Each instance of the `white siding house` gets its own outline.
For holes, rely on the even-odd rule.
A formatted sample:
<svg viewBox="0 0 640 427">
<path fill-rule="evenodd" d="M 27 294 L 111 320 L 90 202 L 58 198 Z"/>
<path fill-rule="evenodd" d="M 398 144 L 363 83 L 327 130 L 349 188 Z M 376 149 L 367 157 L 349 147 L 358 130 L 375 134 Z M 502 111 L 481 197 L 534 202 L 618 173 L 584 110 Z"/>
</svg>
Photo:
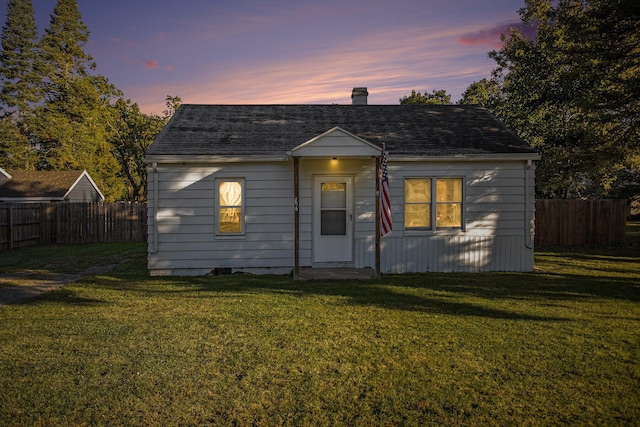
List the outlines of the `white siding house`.
<svg viewBox="0 0 640 427">
<path fill-rule="evenodd" d="M 201 275 L 216 271 L 297 274 L 299 268 L 369 268 L 381 273 L 445 271 L 530 271 L 533 267 L 534 172 L 537 153 L 484 109 L 476 106 L 377 106 L 365 105 L 182 105 L 146 153 L 148 168 L 148 267 L 151 275 Z M 393 223 L 393 231 L 380 238 L 378 232 L 377 185 L 382 144 L 386 144 Z"/>
</svg>

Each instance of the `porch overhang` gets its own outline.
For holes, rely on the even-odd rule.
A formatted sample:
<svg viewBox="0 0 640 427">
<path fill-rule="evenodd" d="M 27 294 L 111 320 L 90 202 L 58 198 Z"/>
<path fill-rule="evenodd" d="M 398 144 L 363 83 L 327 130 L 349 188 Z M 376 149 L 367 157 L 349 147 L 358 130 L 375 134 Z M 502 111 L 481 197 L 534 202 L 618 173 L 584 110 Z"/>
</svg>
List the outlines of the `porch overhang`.
<svg viewBox="0 0 640 427">
<path fill-rule="evenodd" d="M 373 158 L 381 155 L 381 148 L 339 127 L 335 127 L 294 148 L 286 154 L 292 157 L 309 158 L 339 158 L 343 159 L 368 158 Z"/>
</svg>

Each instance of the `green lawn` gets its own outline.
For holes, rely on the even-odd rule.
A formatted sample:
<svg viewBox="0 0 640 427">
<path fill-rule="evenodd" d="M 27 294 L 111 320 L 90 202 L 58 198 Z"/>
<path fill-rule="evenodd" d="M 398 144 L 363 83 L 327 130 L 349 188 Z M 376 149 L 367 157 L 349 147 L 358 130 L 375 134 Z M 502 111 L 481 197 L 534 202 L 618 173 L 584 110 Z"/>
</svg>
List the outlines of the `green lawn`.
<svg viewBox="0 0 640 427">
<path fill-rule="evenodd" d="M 143 245 L 102 245 L 32 248 L 0 254 L 0 272 L 16 271 L 18 264 L 39 271 L 70 269 L 63 261 L 68 250 L 77 252 L 76 269 L 125 258 L 131 259 L 110 273 L 87 279 L 23 304 L 0 308 L 0 425 L 214 425 L 231 426 L 314 425 L 409 425 L 636 425 L 640 412 L 640 250 L 542 250 L 537 253 L 534 273 L 388 275 L 377 281 L 299 282 L 283 276 L 270 277 L 241 275 L 192 278 L 147 278 Z"/>
</svg>

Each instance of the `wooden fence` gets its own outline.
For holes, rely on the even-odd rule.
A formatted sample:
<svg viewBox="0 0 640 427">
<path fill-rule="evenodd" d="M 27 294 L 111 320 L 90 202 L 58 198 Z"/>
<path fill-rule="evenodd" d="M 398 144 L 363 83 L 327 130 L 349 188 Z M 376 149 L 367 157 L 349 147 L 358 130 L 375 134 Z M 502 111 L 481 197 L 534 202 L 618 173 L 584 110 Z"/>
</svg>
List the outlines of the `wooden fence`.
<svg viewBox="0 0 640 427">
<path fill-rule="evenodd" d="M 65 244 L 107 242 L 139 242 L 146 241 L 146 204 L 140 203 L 46 203 L 8 204 L 0 203 L 0 250 L 43 244 Z M 627 200 L 536 200 L 536 223 L 535 244 L 540 245 L 615 245 L 624 244 L 626 240 L 626 221 L 628 214 Z"/>
<path fill-rule="evenodd" d="M 8 204 L 0 203 L 0 250 L 43 244 L 67 244 L 105 242 L 134 242 L 146 240 L 146 204 L 140 203 L 42 203 Z"/>
<path fill-rule="evenodd" d="M 542 245 L 621 245 L 626 243 L 626 222 L 628 215 L 628 205 L 627 200 L 536 200 L 536 219 L 535 244 Z"/>
</svg>

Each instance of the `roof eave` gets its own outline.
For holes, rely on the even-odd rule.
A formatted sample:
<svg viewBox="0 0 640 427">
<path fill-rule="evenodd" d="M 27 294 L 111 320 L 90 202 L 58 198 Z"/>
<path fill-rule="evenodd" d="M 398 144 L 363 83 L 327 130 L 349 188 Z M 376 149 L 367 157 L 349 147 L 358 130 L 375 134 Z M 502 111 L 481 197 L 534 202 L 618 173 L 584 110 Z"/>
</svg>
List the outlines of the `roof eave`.
<svg viewBox="0 0 640 427">
<path fill-rule="evenodd" d="M 191 155 L 153 155 L 147 156 L 142 160 L 148 164 L 156 163 L 169 164 L 221 163 L 240 163 L 274 161 L 286 161 L 292 158 L 293 153 L 278 155 L 237 155 L 233 156 Z M 487 161 L 491 160 L 510 161 L 539 160 L 541 156 L 537 153 L 499 153 L 477 154 L 455 154 L 433 155 L 395 155 L 389 152 L 388 157 L 388 161 L 404 161 L 408 162 L 415 161 Z"/>
<path fill-rule="evenodd" d="M 234 155 L 230 156 L 212 155 L 150 155 L 145 157 L 143 161 L 148 164 L 154 163 L 173 164 L 207 163 L 229 163 L 279 161 L 287 161 L 290 157 L 285 154 L 280 155 Z"/>
<path fill-rule="evenodd" d="M 389 161 L 404 161 L 408 162 L 417 161 L 488 161 L 492 160 L 507 161 L 518 161 L 531 160 L 536 161 L 540 159 L 540 155 L 537 153 L 499 153 L 477 154 L 454 154 L 432 155 L 395 155 L 391 153 L 388 153 L 387 157 Z"/>
</svg>

